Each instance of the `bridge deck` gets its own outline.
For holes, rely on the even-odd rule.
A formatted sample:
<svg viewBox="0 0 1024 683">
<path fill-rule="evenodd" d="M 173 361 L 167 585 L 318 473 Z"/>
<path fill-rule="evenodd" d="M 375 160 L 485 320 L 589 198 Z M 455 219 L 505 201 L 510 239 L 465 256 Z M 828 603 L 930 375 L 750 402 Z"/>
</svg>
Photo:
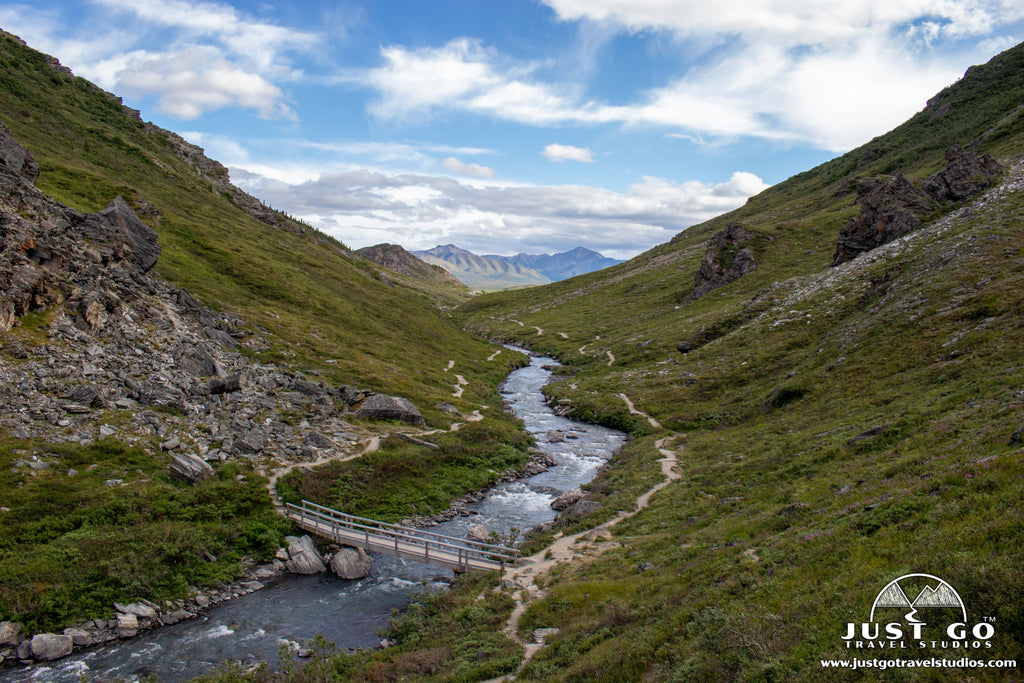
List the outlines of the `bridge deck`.
<svg viewBox="0 0 1024 683">
<path fill-rule="evenodd" d="M 519 549 L 467 540 L 353 516 L 304 501 L 302 506 L 286 505 L 287 514 L 301 529 L 338 543 L 459 570 L 503 570 L 506 565 L 518 563 Z"/>
</svg>

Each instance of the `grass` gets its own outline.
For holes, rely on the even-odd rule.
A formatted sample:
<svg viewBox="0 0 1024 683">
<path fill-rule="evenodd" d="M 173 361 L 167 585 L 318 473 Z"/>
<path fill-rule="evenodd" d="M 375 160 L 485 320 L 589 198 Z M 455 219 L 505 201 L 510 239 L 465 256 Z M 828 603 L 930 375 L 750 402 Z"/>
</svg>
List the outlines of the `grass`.
<svg viewBox="0 0 1024 683">
<path fill-rule="evenodd" d="M 1021 446 L 1009 438 L 1022 422 L 1024 371 L 1022 272 L 1024 200 L 1014 193 L 958 216 L 944 232 L 927 233 L 882 259 L 862 259 L 842 272 L 827 268 L 838 229 L 854 211 L 850 187 L 862 176 L 902 171 L 920 178 L 942 168 L 942 154 L 951 143 L 977 144 L 1007 165 L 1021 156 L 1020 118 L 1007 117 L 1018 97 L 1024 49 L 1016 48 L 944 92 L 945 113 L 927 110 L 900 128 L 838 159 L 767 190 L 739 210 L 694 228 L 623 265 L 530 291 L 528 298 L 514 292 L 478 297 L 458 311 L 468 329 L 533 346 L 573 367 L 572 379 L 548 386 L 553 398 L 571 400 L 577 415 L 650 431 L 638 420 L 626 424 L 615 394 L 625 392 L 666 429 L 639 439 L 591 488 L 599 500 L 644 489 L 655 475 L 651 442 L 660 434 L 683 433 L 679 481 L 655 496 L 650 510 L 615 527 L 620 547 L 587 564 L 558 571 L 522 618 L 521 632 L 556 625 L 560 631 L 516 680 L 847 680 L 820 668 L 819 658 L 847 656 L 838 632 L 849 622 L 865 620 L 874 595 L 891 579 L 909 572 L 932 572 L 958 587 L 972 617 L 995 617 L 996 635 L 983 658 L 1024 659 L 1020 530 Z M 692 303 L 687 300 L 707 239 L 734 219 L 770 238 L 759 246 L 756 270 Z M 867 680 L 921 680 L 905 670 L 861 673 Z M 964 672 L 932 671 L 927 680 L 957 680 Z M 1013 680 L 1014 672 L 986 673 L 986 680 Z M 551 332 L 541 338 L 529 333 L 534 325 Z M 693 349 L 684 355 L 675 349 L 682 340 Z M 929 218 L 943 221 L 951 208 Z"/>
<path fill-rule="evenodd" d="M 392 436 L 382 441 L 380 450 L 353 460 L 329 464 L 311 471 L 296 471 L 281 479 L 277 486 L 283 501 L 299 504 L 304 499 L 352 514 L 388 522 L 396 522 L 413 516 L 434 514 L 446 510 L 453 499 L 467 492 L 484 489 L 495 483 L 503 473 L 524 467 L 531 438 L 517 425 L 494 411 L 488 417 L 491 424 L 467 423 L 457 432 L 424 437 L 439 446 L 437 452 Z"/>
<path fill-rule="evenodd" d="M 193 488 L 169 479 L 166 462 L 145 452 L 103 439 L 85 447 L 75 444 L 45 444 L 3 441 L 0 445 L 0 504 L 4 533 L 0 541 L 0 621 L 22 621 L 33 632 L 58 629 L 77 619 L 111 617 L 114 601 L 131 602 L 143 597 L 156 601 L 181 597 L 193 586 L 202 587 L 238 578 L 241 559 L 274 553 L 290 527 L 272 512 L 264 478 L 257 476 L 248 465 L 231 463 L 220 466 L 216 477 Z M 26 461 L 45 462 L 45 469 L 33 469 Z"/>
</svg>

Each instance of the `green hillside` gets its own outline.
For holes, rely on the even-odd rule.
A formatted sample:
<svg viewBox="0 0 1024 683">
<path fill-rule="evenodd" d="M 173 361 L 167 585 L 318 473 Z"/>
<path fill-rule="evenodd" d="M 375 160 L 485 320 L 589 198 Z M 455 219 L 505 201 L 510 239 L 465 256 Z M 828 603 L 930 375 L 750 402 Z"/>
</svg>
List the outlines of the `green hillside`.
<svg viewBox="0 0 1024 683">
<path fill-rule="evenodd" d="M 527 455 L 518 423 L 503 412 L 496 385 L 519 360 L 507 354 L 488 362 L 494 346 L 459 329 L 441 309 L 465 298 L 464 287 L 397 275 L 357 256 L 337 240 L 269 208 L 230 185 L 225 168 L 173 134 L 145 122 L 121 102 L 10 35 L 0 31 L 0 119 L 41 166 L 37 186 L 58 201 L 82 212 L 98 212 L 120 194 L 157 233 L 162 250 L 154 272 L 217 311 L 228 312 L 267 343 L 241 349 L 252 366 L 282 368 L 335 390 L 342 385 L 408 398 L 420 409 L 428 427 L 447 429 L 458 417 L 480 411 L 485 420 L 444 438 L 445 447 L 435 458 L 411 451 L 404 442 L 383 438 L 377 460 L 388 462 L 396 476 L 365 483 L 400 518 L 413 513 L 409 487 L 420 487 L 432 506 L 445 508 L 449 500 L 494 481 L 503 470 L 523 464 Z M 54 421 L 52 438 L 21 439 L 0 428 L 0 504 L 5 532 L 0 548 L 0 620 L 24 621 L 31 632 L 61 628 L 78 619 L 110 616 L 113 601 L 181 598 L 190 588 L 238 578 L 242 561 L 268 559 L 290 529 L 273 513 L 264 469 L 279 465 L 272 453 L 219 466 L 216 478 L 191 490 L 168 478 L 169 455 L 159 445 L 167 429 L 179 429 L 186 415 L 177 407 L 163 407 L 147 413 L 157 426 L 145 440 L 118 441 L 139 415 L 106 407 L 85 417 L 111 422 L 110 437 L 90 443 L 52 445 L 69 435 Z M 52 310 L 25 315 L 11 332 L 0 334 L 1 361 L 13 371 L 47 352 L 47 343 L 70 353 L 84 353 L 52 336 Z M 315 418 L 266 402 L 243 417 L 291 430 Z M 352 419 L 351 442 L 390 435 L 396 425 Z M 36 474 L 24 462 L 37 458 L 61 457 L 73 468 Z M 479 468 L 468 477 L 462 454 L 469 452 Z M 2 236 L 14 221 L 33 217 L 4 214 Z M 328 398 L 332 411 L 345 410 L 345 403 Z M 153 348 L 167 350 L 155 336 Z M 209 434 L 182 434 L 184 440 Z M 457 386 L 455 371 L 466 381 Z"/>
<path fill-rule="evenodd" d="M 332 379 L 430 401 L 448 392 L 451 383 L 444 371 L 448 359 L 454 359 L 471 374 L 482 372 L 488 347 L 458 330 L 437 312 L 428 296 L 408 286 L 383 281 L 377 266 L 359 258 L 334 239 L 278 214 L 284 228 L 275 228 L 246 214 L 196 166 L 173 153 L 168 133 L 140 120 L 117 99 L 85 81 L 53 69 L 47 57 L 6 35 L 0 36 L 0 118 L 37 159 L 43 169 L 37 185 L 57 200 L 82 211 L 99 211 L 118 193 L 134 202 L 149 201 L 160 215 L 152 220 L 164 250 L 156 267 L 161 276 L 193 293 L 209 306 L 230 310 L 270 332 L 271 350 L 260 359 L 316 368 Z M 471 382 L 466 395 L 489 396 L 502 369 L 487 368 L 486 376 Z"/>
<path fill-rule="evenodd" d="M 300 371 L 332 386 L 345 385 L 411 398 L 433 429 L 479 410 L 485 419 L 433 437 L 438 452 L 395 437 L 393 423 L 358 423 L 359 437 L 380 437 L 381 451 L 310 473 L 299 468 L 281 482 L 284 496 L 306 495 L 391 519 L 439 506 L 524 461 L 528 438 L 502 410 L 497 384 L 516 361 L 483 339 L 515 341 L 559 358 L 566 367 L 547 391 L 578 417 L 626 429 L 633 438 L 586 492 L 593 509 L 528 540 L 524 551 L 542 555 L 553 538 L 592 528 L 635 506 L 638 497 L 663 480 L 660 448 L 676 451 L 681 478 L 651 495 L 651 507 L 613 527 L 601 553 L 541 575 L 517 627 L 523 642 L 536 629 L 555 629 L 516 681 L 1019 680 L 1019 670 L 866 670 L 852 676 L 821 667 L 820 659 L 851 657 L 842 637 L 848 624 L 865 622 L 878 592 L 896 577 L 922 572 L 948 581 L 963 599 L 970 625 L 990 624 L 989 647 L 927 647 L 920 655 L 1024 660 L 1024 530 L 1020 524 L 1024 482 L 1024 107 L 1024 45 L 971 70 L 906 124 L 849 153 L 768 189 L 737 210 L 696 227 L 622 265 L 549 285 L 476 297 L 371 264 L 331 238 L 232 190 L 221 167 L 9 35 L 0 33 L 0 118 L 42 166 L 38 186 L 60 202 L 93 213 L 121 194 L 157 232 L 163 251 L 154 270 L 214 309 L 233 312 L 269 341 L 269 349 L 243 351 L 255 362 Z M 283 535 L 258 468 L 241 459 L 219 465 L 216 476 L 193 488 L 170 481 L 156 431 L 148 441 L 130 445 L 109 437 L 83 445 L 26 441 L 0 432 L 0 489 L 4 536 L 0 541 L 0 620 L 21 619 L 32 629 L 59 627 L 78 618 L 108 616 L 111 600 L 165 599 L 236 577 L 243 557 L 272 555 Z M 453 590 L 417 600 L 393 626 L 388 649 L 325 658 L 275 674 L 226 666 L 220 680 L 477 680 L 517 671 L 523 649 L 502 633 L 515 600 L 494 576 L 462 576 Z M 928 202 L 915 233 L 832 268 L 839 230 L 858 213 L 858 193 L 900 172 L 921 184 L 945 168 L 944 154 L 954 145 L 994 157 L 1004 168 L 995 184 L 962 202 Z M 28 315 L 0 340 L 8 368 L 28 362 L 20 353 L 50 343 L 46 313 Z M 738 277 L 697 296 L 697 273 L 709 261 Z M 83 472 L 36 471 L 24 463 L 37 452 Z M 919 654 L 868 648 L 857 655 L 889 659 Z M 149 410 L 159 425 L 182 418 L 173 409 Z M 305 416 L 272 414 L 283 429 Z"/>
<path fill-rule="evenodd" d="M 658 479 L 654 440 L 668 436 L 680 447 L 681 480 L 653 497 L 651 510 L 615 527 L 621 546 L 591 563 L 555 573 L 543 598 L 530 605 L 519 632 L 552 625 L 561 629 L 516 680 L 851 680 L 820 668 L 819 658 L 849 656 L 840 637 L 848 622 L 866 621 L 873 597 L 892 578 L 915 572 L 938 575 L 958 588 L 972 620 L 995 618 L 995 636 L 981 658 L 1024 659 L 1024 584 L 1021 525 L 1024 358 L 1024 201 L 1020 163 L 1024 150 L 1024 47 L 1017 47 L 970 71 L 903 126 L 827 163 L 772 187 L 729 214 L 692 228 L 623 265 L 529 291 L 484 295 L 461 308 L 467 328 L 555 355 L 571 368 L 571 376 L 549 388 L 552 397 L 573 403 L 575 415 L 630 429 L 636 438 L 613 469 L 591 487 L 591 497 L 606 504 L 584 522 L 598 524 Z M 997 194 L 933 207 L 918 232 L 839 267 L 830 268 L 839 230 L 859 210 L 854 203 L 859 180 L 896 172 L 922 180 L 944 168 L 943 154 L 955 144 L 994 156 L 1005 168 Z M 734 223 L 756 235 L 747 243 L 758 265 L 740 278 L 694 300 L 695 278 L 712 236 Z M 872 680 L 1016 680 L 1019 672 L 930 671 L 927 676 L 894 668 L 859 675 Z M 628 411 L 620 392 L 661 424 L 661 430 Z"/>
</svg>

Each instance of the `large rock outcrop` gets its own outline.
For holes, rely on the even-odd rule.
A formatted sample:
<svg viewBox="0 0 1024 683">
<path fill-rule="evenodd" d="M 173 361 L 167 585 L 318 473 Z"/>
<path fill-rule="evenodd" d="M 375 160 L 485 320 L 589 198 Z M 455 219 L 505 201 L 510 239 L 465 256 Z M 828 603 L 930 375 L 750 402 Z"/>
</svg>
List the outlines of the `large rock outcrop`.
<svg viewBox="0 0 1024 683">
<path fill-rule="evenodd" d="M 10 329 L 20 317 L 65 303 L 77 313 L 77 323 L 84 329 L 102 325 L 110 312 L 131 298 L 131 290 L 153 290 L 146 275 L 156 262 L 160 249 L 156 235 L 135 213 L 123 198 L 118 197 L 100 214 L 84 214 L 53 201 L 33 185 L 39 170 L 30 153 L 13 138 L 6 126 L 0 125 L 0 332 Z"/>
<path fill-rule="evenodd" d="M 691 300 L 696 300 L 715 289 L 736 280 L 756 268 L 756 262 L 752 248 L 743 245 L 757 236 L 755 232 L 733 221 L 724 229 L 715 234 L 707 244 L 705 256 L 695 277 L 693 290 L 690 295 Z"/>
<path fill-rule="evenodd" d="M 832 265 L 838 265 L 854 258 L 858 255 L 899 238 L 919 228 L 921 224 L 920 216 L 932 208 L 933 204 L 929 196 L 902 173 L 890 178 L 869 178 L 861 180 L 858 185 L 856 202 L 860 207 L 860 213 L 848 221 L 839 232 Z"/>
<path fill-rule="evenodd" d="M 897 239 L 919 228 L 925 214 L 943 205 L 964 200 L 980 192 L 994 183 L 1002 169 L 992 158 L 986 155 L 981 157 L 957 145 L 946 151 L 947 168 L 920 182 L 914 182 L 901 173 L 891 177 L 864 178 L 858 183 L 856 202 L 860 207 L 860 213 L 848 221 L 839 232 L 832 264 L 836 266 L 851 260 L 860 254 Z"/>
<path fill-rule="evenodd" d="M 947 168 L 932 176 L 925 182 L 925 190 L 930 196 L 939 201 L 950 202 L 957 202 L 975 195 L 993 184 L 1003 169 L 1000 165 L 987 155 L 979 156 L 956 145 L 946 152 L 945 157 Z"/>
<path fill-rule="evenodd" d="M 12 137 L 8 128 L 0 121 L 0 167 L 14 176 L 19 177 L 30 183 L 34 183 L 40 172 L 40 167 L 29 152 Z"/>
</svg>

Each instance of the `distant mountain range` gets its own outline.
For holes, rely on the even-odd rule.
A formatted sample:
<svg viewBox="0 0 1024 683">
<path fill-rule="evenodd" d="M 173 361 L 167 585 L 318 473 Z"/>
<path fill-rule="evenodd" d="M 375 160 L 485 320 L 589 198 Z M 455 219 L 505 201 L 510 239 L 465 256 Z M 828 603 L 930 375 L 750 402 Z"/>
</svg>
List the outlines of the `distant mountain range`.
<svg viewBox="0 0 1024 683">
<path fill-rule="evenodd" d="M 622 261 L 606 257 L 599 253 L 583 247 L 578 247 L 572 250 L 552 255 L 546 254 L 517 254 L 511 257 L 495 256 L 486 256 L 485 258 L 503 259 L 519 266 L 532 269 L 541 273 L 552 281 L 557 281 L 599 270 L 621 263 Z"/>
<path fill-rule="evenodd" d="M 549 283 L 616 265 L 622 261 L 604 257 L 599 253 L 582 247 L 556 254 L 517 254 L 513 256 L 487 255 L 478 255 L 451 244 L 411 253 L 430 264 L 443 267 L 468 286 L 478 289 L 494 291 Z"/>
</svg>

